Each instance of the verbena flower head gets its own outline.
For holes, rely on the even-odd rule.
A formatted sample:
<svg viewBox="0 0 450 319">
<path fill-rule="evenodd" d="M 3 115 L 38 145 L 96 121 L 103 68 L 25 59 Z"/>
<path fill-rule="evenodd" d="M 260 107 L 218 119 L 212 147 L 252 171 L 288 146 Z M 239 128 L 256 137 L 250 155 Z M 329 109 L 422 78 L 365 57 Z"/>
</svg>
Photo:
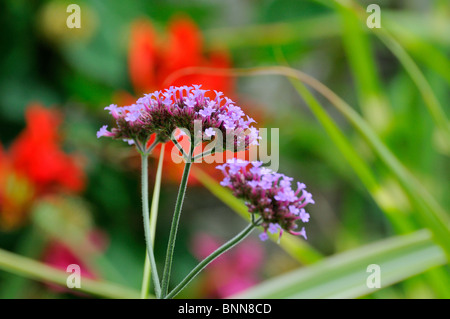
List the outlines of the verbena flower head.
<svg viewBox="0 0 450 319">
<path fill-rule="evenodd" d="M 311 194 L 305 190 L 306 185 L 297 181 L 296 190 L 292 189 L 292 184 L 293 178 L 274 172 L 268 168 L 262 167 L 262 162 L 256 161 L 251 162 L 238 159 L 230 159 L 224 164 L 216 167 L 226 175 L 220 185 L 230 188 L 233 192 L 234 196 L 244 199 L 250 213 L 259 215 L 262 220 L 261 225 L 265 231 L 260 236 L 260 240 L 265 240 L 269 237 L 267 233 L 279 233 L 280 238 L 284 230 L 293 235 L 300 235 L 307 239 L 304 226 L 300 231 L 295 230 L 299 227 L 296 222 L 300 219 L 304 224 L 309 221 L 310 216 L 305 210 L 305 206 L 310 203 L 315 204 Z"/>
<path fill-rule="evenodd" d="M 134 105 L 119 107 L 115 105 L 111 105 L 106 108 L 116 121 L 116 126 L 109 132 L 106 125 L 97 132 L 97 137 L 105 136 L 127 141 L 146 142 L 152 134 L 156 133 L 160 141 L 165 142 L 173 138 L 172 134 L 178 128 L 186 129 L 194 140 L 199 140 L 203 138 L 215 139 L 221 132 L 223 149 L 247 149 L 249 145 L 258 144 L 259 131 L 250 124 L 256 121 L 249 117 L 230 99 L 224 96 L 222 92 L 215 91 L 215 98 L 211 99 L 204 94 L 210 91 L 201 89 L 201 84 L 193 86 L 172 87 L 162 91 L 156 91 L 138 99 Z"/>
</svg>

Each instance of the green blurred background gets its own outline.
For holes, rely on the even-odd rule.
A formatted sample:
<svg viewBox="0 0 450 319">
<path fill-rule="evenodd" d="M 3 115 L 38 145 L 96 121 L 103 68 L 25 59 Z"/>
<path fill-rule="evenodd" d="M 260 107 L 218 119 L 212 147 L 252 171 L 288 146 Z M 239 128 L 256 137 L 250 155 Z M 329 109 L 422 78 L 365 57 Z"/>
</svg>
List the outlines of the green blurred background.
<svg viewBox="0 0 450 319">
<path fill-rule="evenodd" d="M 364 247 L 370 243 L 428 228 L 436 242 L 430 261 L 424 268 L 413 268 L 415 259 L 400 261 L 402 267 L 417 270 L 396 273 L 392 281 L 376 291 L 367 290 L 342 297 L 397 298 L 449 298 L 449 269 L 441 245 L 450 239 L 437 221 L 422 219 L 420 211 L 432 211 L 425 206 L 420 210 L 414 198 L 430 193 L 446 220 L 450 203 L 449 127 L 450 79 L 450 6 L 448 1 L 300 1 L 278 0 L 226 1 L 76 1 L 81 9 L 81 29 L 68 29 L 66 7 L 73 1 L 5 1 L 0 3 L 0 138 L 2 149 L 0 164 L 0 213 L 3 217 L 0 232 L 0 248 L 63 269 L 70 263 L 84 264 L 88 276 L 109 281 L 140 291 L 145 249 L 140 209 L 139 182 L 139 159 L 135 151 L 122 142 L 96 138 L 96 132 L 102 124 L 112 124 L 104 107 L 112 103 L 125 104 L 132 98 L 164 87 L 164 78 L 174 71 L 189 66 L 218 66 L 226 69 L 288 65 L 314 77 L 352 106 L 386 149 L 394 155 L 409 174 L 408 179 L 384 161 L 383 157 L 330 101 L 314 92 L 315 100 L 341 130 L 350 150 L 343 148 L 311 108 L 301 88 L 296 89 L 287 78 L 279 75 L 265 75 L 246 77 L 197 77 L 192 80 L 210 89 L 220 88 L 265 128 L 279 128 L 280 172 L 306 183 L 316 202 L 309 210 L 311 221 L 307 224 L 308 246 L 296 240 L 291 248 L 272 242 L 260 243 L 255 233 L 246 245 L 231 252 L 197 278 L 181 296 L 191 298 L 223 298 L 294 270 L 313 267 L 321 258 Z M 219 179 L 213 169 L 202 164 L 201 168 L 211 179 L 193 176 L 188 187 L 175 254 L 173 281 L 178 281 L 197 264 L 199 251 L 231 237 L 246 225 L 230 206 L 232 201 L 211 192 Z M 27 175 L 38 161 L 39 152 L 18 154 L 17 139 L 34 126 L 44 125 L 27 112 L 36 105 L 59 115 L 57 147 L 67 157 L 47 162 L 54 166 L 69 160 L 74 166 L 55 174 L 70 175 L 77 169 L 82 176 L 79 187 L 71 187 L 56 179 L 44 188 Z M 32 279 L 28 272 L 5 266 L 0 253 L 0 297 L 5 298 L 88 298 L 88 294 L 75 293 Z M 158 263 L 162 265 L 182 165 L 165 163 L 155 246 Z M 372 2 L 381 6 L 381 29 L 369 29 L 365 23 L 367 6 Z M 369 177 L 356 168 L 354 153 L 368 170 Z M 150 166 L 154 176 L 157 158 L 152 158 Z M 417 180 L 420 187 L 408 182 L 409 177 Z M 30 156 L 23 166 L 20 156 Z M 331 267 L 322 273 L 333 276 Z"/>
</svg>

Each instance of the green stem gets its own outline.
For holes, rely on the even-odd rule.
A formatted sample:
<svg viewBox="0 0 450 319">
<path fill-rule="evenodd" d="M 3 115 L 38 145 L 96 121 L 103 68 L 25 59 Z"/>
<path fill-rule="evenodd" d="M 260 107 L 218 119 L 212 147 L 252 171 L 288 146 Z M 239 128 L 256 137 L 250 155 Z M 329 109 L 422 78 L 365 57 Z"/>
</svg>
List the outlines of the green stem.
<svg viewBox="0 0 450 319">
<path fill-rule="evenodd" d="M 0 269 L 26 278 L 35 280 L 46 283 L 53 283 L 61 286 L 62 287 L 67 287 L 67 280 L 70 273 L 57 269 L 45 264 L 23 256 L 4 250 L 0 248 Z M 81 287 L 74 290 L 105 298 L 115 298 L 122 299 L 127 298 L 134 299 L 139 297 L 139 293 L 136 291 L 127 287 L 108 282 L 82 277 Z"/>
<path fill-rule="evenodd" d="M 185 167 L 183 173 L 182 179 L 180 185 L 175 207 L 168 243 L 165 264 L 163 275 L 162 284 L 162 299 L 167 294 L 169 282 L 174 249 L 175 247 L 175 243 L 182 207 L 188 180 L 190 169 L 192 165 L 192 161 L 186 161 Z M 189 157 L 191 157 L 192 151 Z"/>
<path fill-rule="evenodd" d="M 151 272 L 151 268 L 150 261 L 148 256 L 147 249 L 145 255 L 145 260 L 143 274 L 141 289 L 140 299 L 148 299 L 149 290 L 150 288 Z"/>
<path fill-rule="evenodd" d="M 161 293 L 161 288 L 154 255 L 153 251 L 153 247 L 150 236 L 149 208 L 148 197 L 148 154 L 141 153 L 141 178 L 142 188 L 141 186 L 142 194 L 142 204 L 145 236 L 146 244 L 148 252 L 148 256 L 150 261 L 150 268 L 153 269 L 153 280 L 155 291 L 156 297 L 160 299 Z"/>
<path fill-rule="evenodd" d="M 150 229 L 151 243 L 153 248 L 155 238 L 157 217 L 158 215 L 159 198 L 161 181 L 164 153 L 165 144 L 162 144 L 159 158 L 157 171 L 155 179 L 155 184 L 152 197 L 152 201 L 150 209 Z M 143 279 L 142 284 L 141 295 L 141 299 L 148 299 L 151 274 L 150 260 L 147 253 L 146 254 Z"/>
<path fill-rule="evenodd" d="M 212 253 L 202 261 L 181 281 L 168 295 L 163 298 L 170 299 L 174 297 L 192 281 L 205 267 L 221 255 L 227 251 L 232 248 L 246 238 L 257 225 L 251 224 L 233 238 L 224 244 Z"/>
<path fill-rule="evenodd" d="M 182 147 L 178 142 L 176 139 L 173 139 L 172 141 L 177 148 L 182 154 L 182 155 L 186 162 L 187 161 L 188 161 L 189 156 L 186 153 Z"/>
</svg>

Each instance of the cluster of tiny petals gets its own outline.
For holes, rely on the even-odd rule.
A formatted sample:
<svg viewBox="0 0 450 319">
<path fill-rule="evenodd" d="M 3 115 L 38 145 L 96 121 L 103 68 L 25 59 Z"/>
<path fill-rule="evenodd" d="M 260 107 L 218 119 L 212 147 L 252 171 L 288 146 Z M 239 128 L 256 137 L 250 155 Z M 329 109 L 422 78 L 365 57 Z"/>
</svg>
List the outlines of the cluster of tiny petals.
<svg viewBox="0 0 450 319">
<path fill-rule="evenodd" d="M 224 139 L 229 135 L 233 133 L 232 147 L 236 148 L 245 149 L 250 145 L 257 145 L 260 138 L 258 130 L 250 125 L 256 121 L 246 115 L 239 106 L 221 92 L 214 91 L 216 99 L 211 99 L 205 95 L 209 90 L 202 90 L 200 85 L 173 87 L 168 89 L 147 94 L 137 100 L 134 105 L 119 107 L 115 105 L 105 107 L 116 121 L 116 126 L 110 132 L 105 125 L 97 132 L 97 138 L 102 136 L 123 139 L 127 141 L 148 139 L 151 134 L 156 133 L 161 141 L 168 141 L 176 128 L 187 129 L 193 137 L 210 139 L 217 135 L 217 129 L 221 132 Z M 196 127 L 201 127 L 201 131 L 195 132 Z M 194 123 L 202 124 L 195 127 Z"/>
<path fill-rule="evenodd" d="M 251 162 L 239 159 L 230 159 L 225 164 L 217 166 L 223 173 L 225 177 L 220 184 L 231 189 L 236 197 L 244 199 L 248 208 L 250 213 L 261 215 L 264 232 L 260 234 L 260 239 L 265 241 L 268 237 L 268 233 L 279 233 L 280 238 L 284 230 L 294 235 L 299 235 L 307 239 L 304 226 L 300 231 L 296 231 L 298 225 L 295 223 L 300 219 L 304 224 L 309 221 L 310 216 L 305 210 L 306 204 L 315 204 L 311 194 L 305 190 L 306 185 L 297 181 L 296 190 L 292 189 L 293 178 L 275 172 L 262 166 L 262 162 L 256 161 Z"/>
</svg>

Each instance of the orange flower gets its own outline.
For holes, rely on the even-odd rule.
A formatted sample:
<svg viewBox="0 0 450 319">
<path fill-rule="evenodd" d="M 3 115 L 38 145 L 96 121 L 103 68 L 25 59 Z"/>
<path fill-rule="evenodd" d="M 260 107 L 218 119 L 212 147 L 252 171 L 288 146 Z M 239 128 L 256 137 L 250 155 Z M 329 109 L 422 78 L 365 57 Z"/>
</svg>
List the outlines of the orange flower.
<svg viewBox="0 0 450 319">
<path fill-rule="evenodd" d="M 0 147 L 0 224 L 5 228 L 13 228 L 19 226 L 24 220 L 33 201 L 39 197 L 60 192 L 78 192 L 84 189 L 85 177 L 83 172 L 73 156 L 68 155 L 61 150 L 60 139 L 58 128 L 61 122 L 60 114 L 53 110 L 47 109 L 36 103 L 28 107 L 26 113 L 26 120 L 27 126 L 12 144 L 7 154 Z"/>
<path fill-rule="evenodd" d="M 13 167 L 17 171 L 26 176 L 35 185 L 38 192 L 43 193 L 51 191 L 55 188 L 60 188 L 67 191 L 78 192 L 84 188 L 84 174 L 77 163 L 75 158 L 66 154 L 61 150 L 60 139 L 58 129 L 61 122 L 61 117 L 59 113 L 54 110 L 49 110 L 39 105 L 35 104 L 27 108 L 26 117 L 27 126 L 14 142 L 11 147 L 10 153 Z"/>
<path fill-rule="evenodd" d="M 169 83 L 165 83 L 168 76 L 178 70 L 188 67 L 232 68 L 232 64 L 228 52 L 224 51 L 211 52 L 207 57 L 203 51 L 203 38 L 201 32 L 193 21 L 185 16 L 171 19 L 166 34 L 160 35 L 154 29 L 150 21 L 146 20 L 139 20 L 132 24 L 128 59 L 130 78 L 135 91 L 140 94 L 162 89 L 163 84 L 177 86 L 197 84 L 202 85 L 202 89 L 221 91 L 234 100 L 234 80 L 230 77 L 207 74 L 192 74 L 181 77 Z M 168 142 L 165 148 L 165 153 L 163 165 L 163 171 L 164 181 L 179 182 L 183 171 L 183 165 L 174 163 L 171 158 L 171 153 L 174 147 L 173 142 Z M 136 100 L 126 93 L 120 91 L 115 102 L 119 105 L 130 105 Z M 197 164 L 217 180 L 221 178 L 220 172 L 216 169 L 214 164 Z M 199 184 L 194 174 L 190 174 L 189 185 Z M 160 151 L 160 146 L 154 149 L 153 153 L 158 159 Z M 246 113 L 258 120 L 261 116 L 250 113 L 247 108 Z M 154 168 L 149 171 L 156 172 L 157 158 L 154 162 Z"/>
<path fill-rule="evenodd" d="M 231 61 L 226 51 L 213 52 L 206 57 L 203 53 L 203 39 L 200 31 L 192 20 L 187 17 L 178 17 L 169 22 L 168 34 L 161 36 L 156 34 L 149 20 L 139 20 L 132 25 L 129 52 L 129 69 L 131 81 L 136 93 L 147 93 L 156 90 L 160 90 L 167 77 L 175 71 L 188 67 L 203 67 L 226 68 L 231 67 Z M 194 74 L 177 79 L 168 85 L 176 86 L 197 84 L 201 84 L 203 89 L 217 90 L 223 92 L 229 96 L 233 88 L 233 82 L 231 78 L 201 74 Z"/>
</svg>

